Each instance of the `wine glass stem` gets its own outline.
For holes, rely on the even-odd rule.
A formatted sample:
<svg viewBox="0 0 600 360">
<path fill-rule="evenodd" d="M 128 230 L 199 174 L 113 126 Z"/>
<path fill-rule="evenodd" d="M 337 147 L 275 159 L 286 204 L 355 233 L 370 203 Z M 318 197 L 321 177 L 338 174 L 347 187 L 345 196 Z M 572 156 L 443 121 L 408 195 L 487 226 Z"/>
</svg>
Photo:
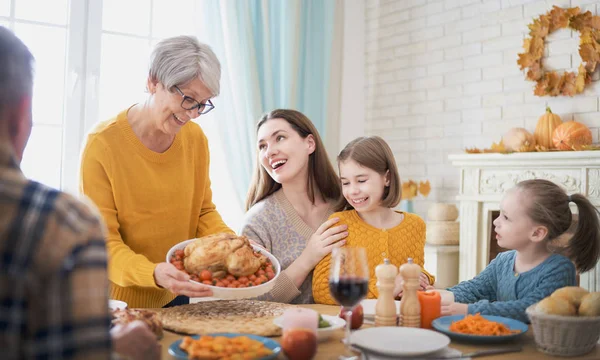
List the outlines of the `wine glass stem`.
<svg viewBox="0 0 600 360">
<path fill-rule="evenodd" d="M 345 341 L 345 346 L 347 355 L 348 355 L 352 354 L 351 347 L 350 339 L 351 333 L 351 324 L 352 312 L 352 308 L 348 308 L 345 315 L 346 320 Z"/>
</svg>

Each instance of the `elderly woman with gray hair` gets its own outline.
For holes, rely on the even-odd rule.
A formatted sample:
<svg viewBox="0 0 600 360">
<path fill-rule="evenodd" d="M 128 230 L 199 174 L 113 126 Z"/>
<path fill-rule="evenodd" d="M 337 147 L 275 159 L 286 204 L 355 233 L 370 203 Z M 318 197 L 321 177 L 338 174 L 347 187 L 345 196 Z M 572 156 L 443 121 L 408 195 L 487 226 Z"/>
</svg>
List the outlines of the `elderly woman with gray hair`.
<svg viewBox="0 0 600 360">
<path fill-rule="evenodd" d="M 211 291 L 207 287 L 189 282 L 189 277 L 165 260 L 165 255 L 172 246 L 184 240 L 221 232 L 234 233 L 224 223 L 213 203 L 209 177 L 209 150 L 207 140 L 200 126 L 190 120 L 214 109 L 211 99 L 219 94 L 220 63 L 211 49 L 190 36 L 180 36 L 159 41 L 152 53 L 147 83 L 148 95 L 145 102 L 132 105 L 109 120 L 100 123 L 89 133 L 82 155 L 80 175 L 80 191 L 91 199 L 98 207 L 108 228 L 107 241 L 111 298 L 126 301 L 131 308 L 168 306 L 186 303 L 189 297 L 211 296 Z"/>
</svg>

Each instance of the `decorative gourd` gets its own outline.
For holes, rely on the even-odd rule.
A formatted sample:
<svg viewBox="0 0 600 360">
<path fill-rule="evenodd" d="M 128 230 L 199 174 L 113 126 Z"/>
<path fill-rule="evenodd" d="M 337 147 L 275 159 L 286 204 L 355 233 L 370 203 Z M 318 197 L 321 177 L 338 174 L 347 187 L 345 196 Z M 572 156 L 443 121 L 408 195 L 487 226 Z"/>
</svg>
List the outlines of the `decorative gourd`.
<svg viewBox="0 0 600 360">
<path fill-rule="evenodd" d="M 562 150 L 581 150 L 583 146 L 592 144 L 592 135 L 590 129 L 583 124 L 575 121 L 569 121 L 561 124 L 554 130 L 553 137 L 553 142 L 557 149 Z"/>
<path fill-rule="evenodd" d="M 535 139 L 533 135 L 523 128 L 512 128 L 503 136 L 502 141 L 506 150 L 516 152 L 526 152 L 535 150 Z"/>
<path fill-rule="evenodd" d="M 428 210 L 427 219 L 431 221 L 455 221 L 458 217 L 459 214 L 456 205 L 447 203 L 434 203 Z"/>
<path fill-rule="evenodd" d="M 562 122 L 561 118 L 556 114 L 552 113 L 550 107 L 546 107 L 546 113 L 540 117 L 537 123 L 534 133 L 534 137 L 537 145 L 541 145 L 547 149 L 551 149 L 555 148 L 553 140 L 553 136 L 555 128 L 559 126 Z"/>
</svg>

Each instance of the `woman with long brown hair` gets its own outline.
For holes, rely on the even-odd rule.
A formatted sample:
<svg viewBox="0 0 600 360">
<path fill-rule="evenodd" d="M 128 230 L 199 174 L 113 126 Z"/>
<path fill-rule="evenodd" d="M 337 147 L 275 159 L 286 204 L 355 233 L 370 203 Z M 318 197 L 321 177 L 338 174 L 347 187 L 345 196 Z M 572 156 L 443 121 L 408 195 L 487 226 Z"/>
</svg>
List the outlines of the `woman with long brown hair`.
<svg viewBox="0 0 600 360">
<path fill-rule="evenodd" d="M 343 246 L 346 235 L 346 226 L 333 226 L 339 219 L 328 219 L 341 195 L 340 182 L 330 162 L 321 139 L 314 125 L 305 115 L 295 110 L 277 109 L 263 115 L 257 125 L 257 161 L 246 203 L 247 214 L 242 229 L 242 234 L 263 246 L 280 260 L 283 269 L 272 291 L 261 298 L 273 301 L 289 303 L 313 303 L 312 290 L 312 272 L 317 263 L 334 248 Z"/>
</svg>

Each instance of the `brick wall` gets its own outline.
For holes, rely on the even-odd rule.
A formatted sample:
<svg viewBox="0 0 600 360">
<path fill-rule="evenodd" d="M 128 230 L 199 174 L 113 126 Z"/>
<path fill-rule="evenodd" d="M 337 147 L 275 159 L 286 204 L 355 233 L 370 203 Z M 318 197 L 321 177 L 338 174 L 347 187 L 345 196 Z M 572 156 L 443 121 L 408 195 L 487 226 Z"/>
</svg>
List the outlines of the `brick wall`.
<svg viewBox="0 0 600 360">
<path fill-rule="evenodd" d="M 597 0 L 563 0 L 547 1 L 505 0 L 369 0 L 366 5 L 366 95 L 367 99 L 366 132 L 386 139 L 394 151 L 402 179 L 430 179 L 433 189 L 428 199 L 415 201 L 415 210 L 423 216 L 432 201 L 454 201 L 460 179 L 459 173 L 446 158 L 449 153 L 461 153 L 465 147 L 487 147 L 500 140 L 502 134 L 512 127 L 524 127 L 533 133 L 538 118 L 548 105 L 565 120 L 575 119 L 591 127 L 594 141 L 598 142 L 600 127 L 599 97 L 600 85 L 598 70 L 584 93 L 575 97 L 537 97 L 533 95 L 533 82 L 526 81 L 515 60 L 528 31 L 527 24 L 554 5 L 563 7 L 578 6 L 597 15 L 600 7 Z M 546 43 L 545 68 L 576 70 L 581 61 L 578 51 L 579 35 L 563 28 L 549 36 Z"/>
</svg>

